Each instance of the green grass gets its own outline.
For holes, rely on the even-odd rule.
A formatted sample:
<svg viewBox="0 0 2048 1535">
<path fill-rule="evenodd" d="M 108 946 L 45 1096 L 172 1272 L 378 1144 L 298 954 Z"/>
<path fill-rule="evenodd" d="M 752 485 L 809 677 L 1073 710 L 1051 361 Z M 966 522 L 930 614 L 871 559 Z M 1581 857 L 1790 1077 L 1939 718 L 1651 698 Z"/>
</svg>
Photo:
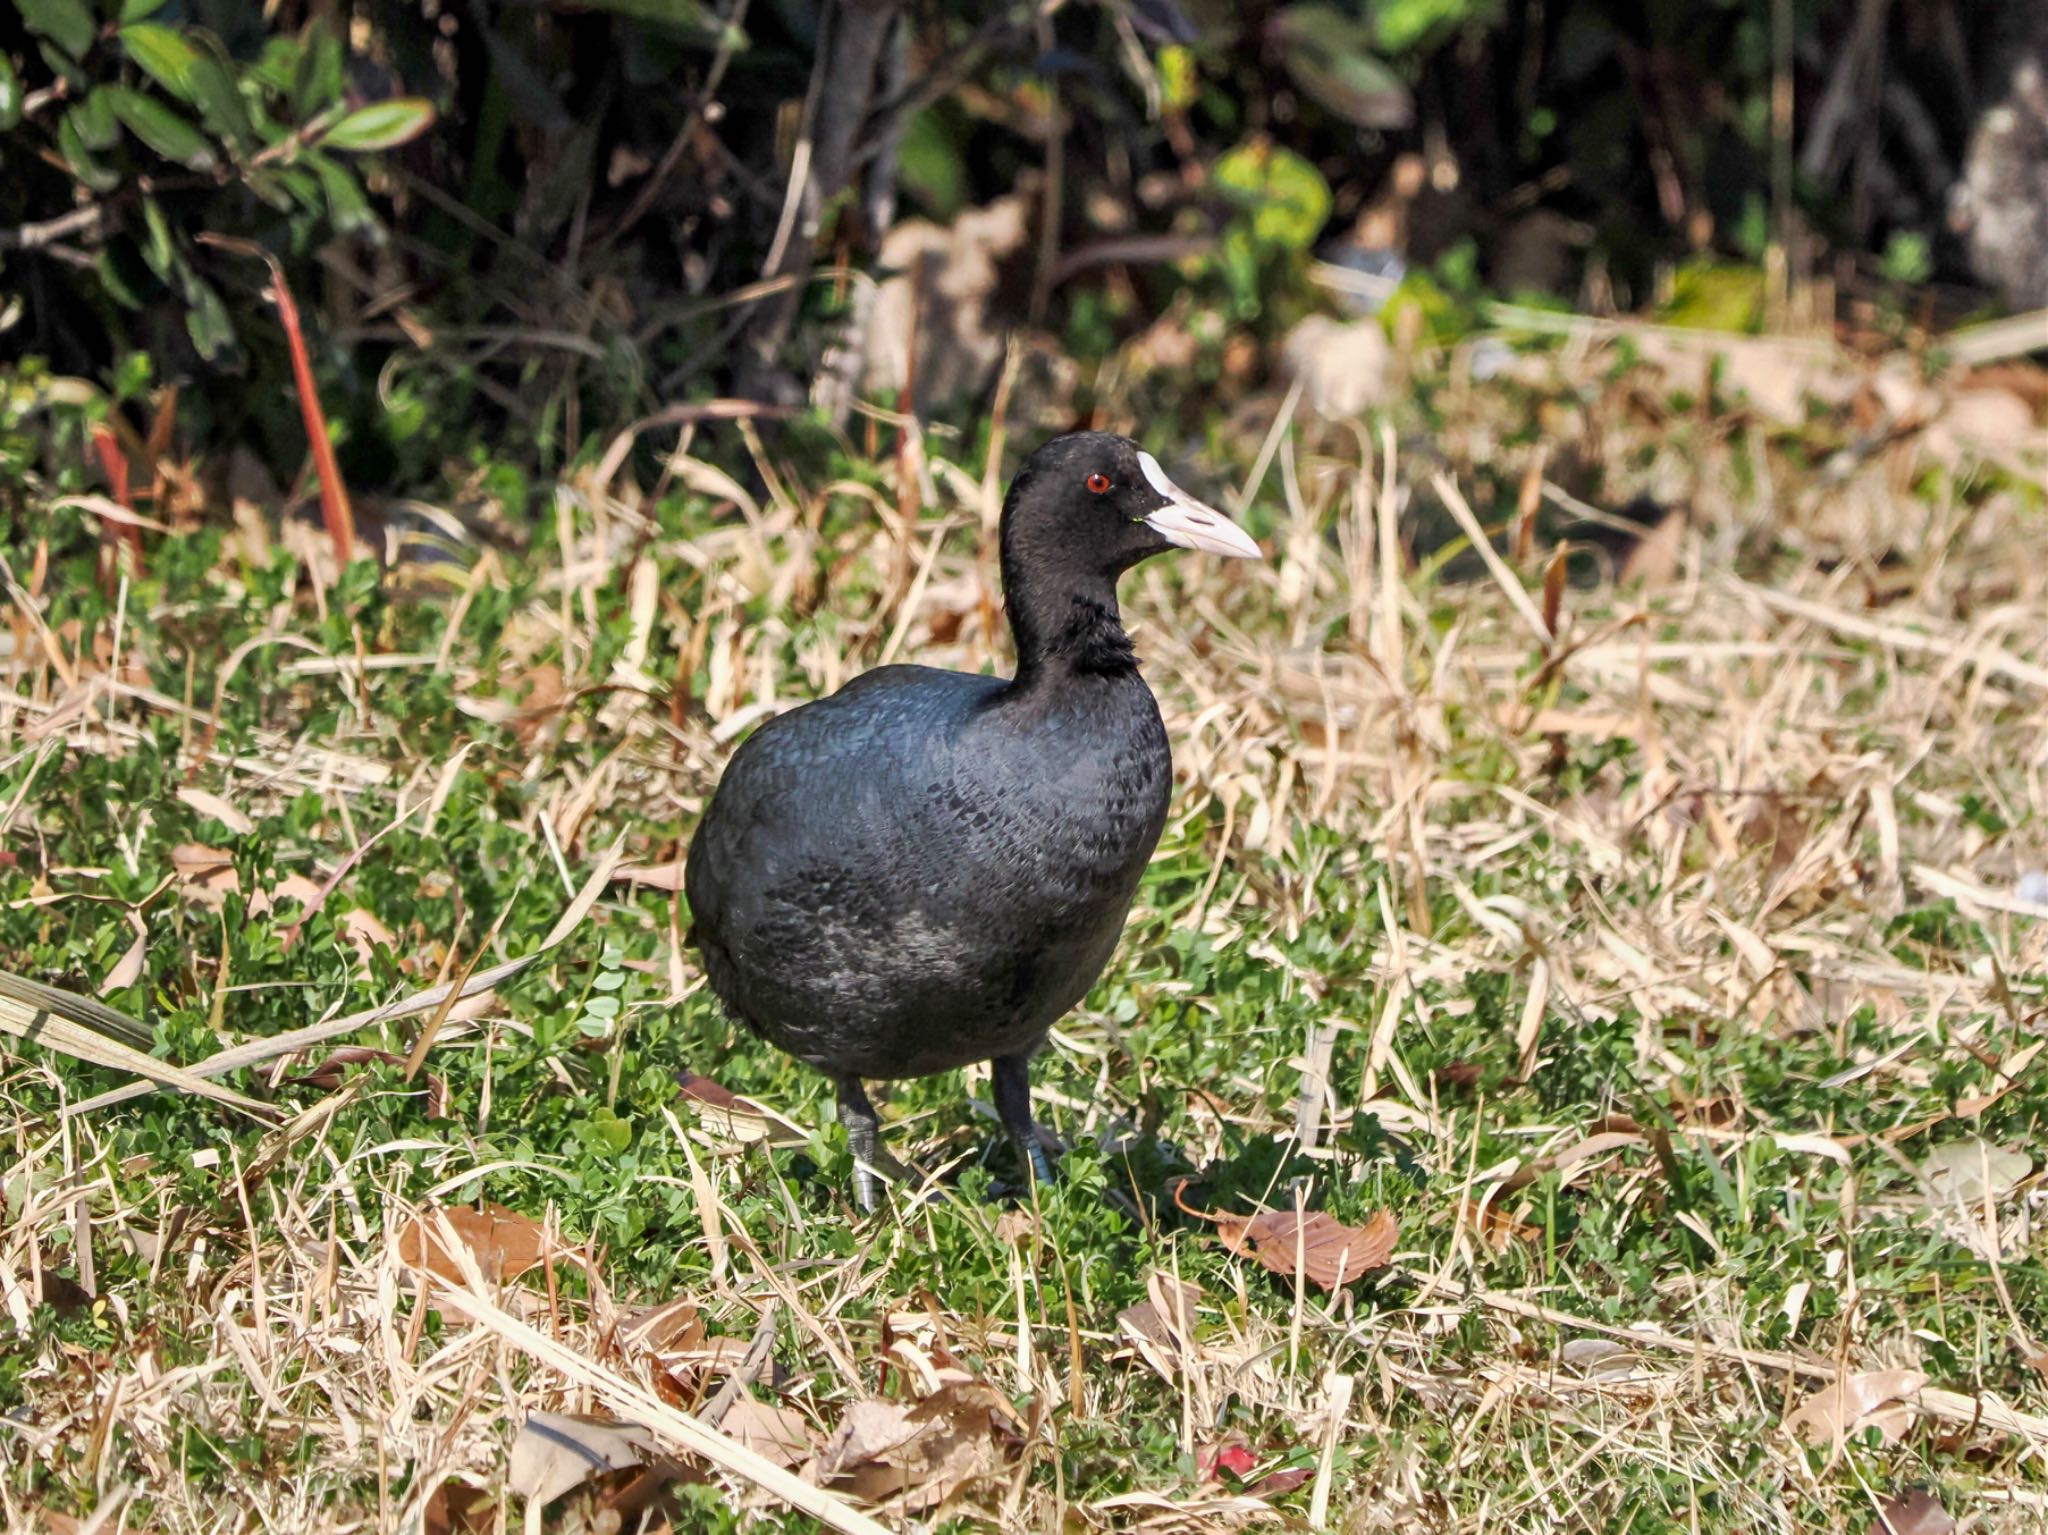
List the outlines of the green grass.
<svg viewBox="0 0 2048 1535">
<path fill-rule="evenodd" d="M 1335 1375 L 1353 1390 L 1330 1452 L 1332 1522 L 1346 1529 L 1870 1530 L 1885 1499 L 1922 1484 L 1987 1528 L 2030 1528 L 2046 1498 L 2038 1435 L 1923 1412 L 1893 1440 L 1862 1423 L 1839 1446 L 1801 1446 L 1780 1425 L 1819 1382 L 1772 1365 L 1921 1370 L 1933 1387 L 2040 1414 L 2047 1312 L 2033 1178 L 1969 1206 L 1931 1196 L 1920 1165 L 1935 1146 L 1974 1139 L 2031 1153 L 2048 1099 L 2031 1051 L 2043 1012 L 2044 927 L 1994 902 L 2042 853 L 2041 690 L 1969 666 L 1957 593 L 1985 571 L 1981 526 L 1906 611 L 1852 612 L 1787 533 L 1765 566 L 1656 594 L 1571 593 L 1571 656 L 1552 674 L 1496 587 L 1419 584 L 1354 636 L 1346 564 L 1329 542 L 1284 605 L 1276 574 L 1181 565 L 1126 584 L 1183 773 L 1174 816 L 1113 966 L 1037 1067 L 1041 1116 L 1071 1144 L 1056 1184 L 1019 1200 L 1019 1165 L 956 1074 L 890 1089 L 891 1142 L 953 1192 L 859 1220 L 826 1082 L 733 1028 L 698 983 L 679 896 L 619 880 L 559 948 L 438 1035 L 419 1075 L 367 1058 L 304 1082 L 329 1049 L 230 1079 L 286 1110 L 281 1130 L 166 1092 L 65 1121 L 60 1108 L 119 1081 L 34 1048 L 6 1056 L 0 1498 L 15 1526 L 133 1492 L 132 1528 L 397 1528 L 451 1476 L 517 1520 L 507 1449 L 526 1409 L 593 1410 L 597 1399 L 422 1297 L 394 1236 L 418 1204 L 501 1203 L 597 1250 L 601 1287 L 564 1261 L 505 1300 L 598 1365 L 636 1379 L 650 1364 L 613 1335 L 621 1312 L 685 1296 L 742 1344 L 775 1301 L 774 1355 L 748 1395 L 799 1412 L 820 1445 L 859 1398 L 917 1398 L 918 1363 L 991 1381 L 1018 1415 L 944 1513 L 959 1526 L 1208 1528 L 1307 1513 L 1314 1483 L 1259 1495 L 1205 1468 L 1218 1444 L 1241 1440 L 1261 1477 L 1322 1464 Z M 16 582 L 44 566 L 0 680 L 0 952 L 10 970 L 91 993 L 144 934 L 141 977 L 107 999 L 152 1023 L 161 1055 L 185 1063 L 534 950 L 614 840 L 642 867 L 673 861 L 733 740 L 714 731 L 745 706 L 793 703 L 874 662 L 901 619 L 906 658 L 986 665 L 974 505 L 946 502 L 902 542 L 853 494 L 763 505 L 752 521 L 691 493 L 598 519 L 581 499 L 569 578 L 553 519 L 476 583 L 350 572 L 316 604 L 297 560 L 202 532 L 158 541 L 124 598 L 99 577 L 94 523 L 35 487 L 5 540 Z M 1389 1208 L 1402 1228 L 1394 1266 L 1330 1297 L 1228 1254 L 1194 1210 L 1315 1207 L 1352 1223 Z M 1196 1338 L 1169 1380 L 1135 1353 L 1120 1321 L 1158 1269 L 1201 1287 Z M 750 1141 L 678 1094 L 685 1067 L 771 1107 L 807 1133 Z M 701 1485 L 655 1505 L 678 1530 L 809 1526 L 755 1495 L 739 1513 Z M 1299 518 L 1373 535 L 1305 441 Z M 2004 598 L 2033 616 L 1999 636 L 2015 656 L 2047 663 L 2039 560 Z M 1293 1141 L 1305 1051 L 1333 1028 L 1317 1145 Z M 1579 1369 L 1568 1317 L 1642 1336 L 1620 1367 Z M 1832 632 L 1751 603 L 1750 583 L 1799 592 L 1855 621 Z M 2018 491 L 1979 506 L 2017 546 L 2048 550 L 2038 510 Z M 895 499 L 884 470 L 798 459 L 777 466 L 793 488 L 853 472 Z M 1873 641 L 1855 622 L 1925 628 L 1948 647 L 1932 656 Z M 954 519 L 918 611 L 902 609 L 925 537 Z M 234 889 L 195 886 L 175 850 L 226 853 Z M 334 1042 L 410 1052 L 419 1016 Z M 650 561 L 658 600 L 635 636 L 634 561 Z M 1546 986 L 1530 1074 L 1517 1039 L 1534 985 Z M 248 818 L 239 832 L 179 792 L 197 788 Z M 1975 897 L 1938 894 L 1919 865 L 1974 883 Z M 718 1389 L 716 1370 L 677 1388 L 687 1408 Z M 335 883 L 317 913 L 282 886 Z"/>
</svg>

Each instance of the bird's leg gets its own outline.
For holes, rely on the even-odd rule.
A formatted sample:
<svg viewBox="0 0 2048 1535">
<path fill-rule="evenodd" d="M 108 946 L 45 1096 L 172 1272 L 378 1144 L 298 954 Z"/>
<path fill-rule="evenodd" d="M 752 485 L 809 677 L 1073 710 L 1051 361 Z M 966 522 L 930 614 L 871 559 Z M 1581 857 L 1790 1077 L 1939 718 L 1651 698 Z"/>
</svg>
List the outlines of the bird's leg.
<svg viewBox="0 0 2048 1535">
<path fill-rule="evenodd" d="M 902 1167 L 881 1145 L 879 1117 L 857 1077 L 848 1076 L 837 1079 L 837 1116 L 847 1132 L 849 1147 L 854 1160 L 854 1186 L 857 1203 L 865 1213 L 873 1213 L 878 1206 L 882 1177 L 901 1177 Z"/>
<path fill-rule="evenodd" d="M 992 1064 L 992 1089 L 999 1120 L 1024 1153 L 1034 1181 L 1047 1184 L 1052 1183 L 1052 1172 L 1031 1113 L 1029 1074 L 1030 1054 L 1020 1053 L 995 1058 Z"/>
</svg>

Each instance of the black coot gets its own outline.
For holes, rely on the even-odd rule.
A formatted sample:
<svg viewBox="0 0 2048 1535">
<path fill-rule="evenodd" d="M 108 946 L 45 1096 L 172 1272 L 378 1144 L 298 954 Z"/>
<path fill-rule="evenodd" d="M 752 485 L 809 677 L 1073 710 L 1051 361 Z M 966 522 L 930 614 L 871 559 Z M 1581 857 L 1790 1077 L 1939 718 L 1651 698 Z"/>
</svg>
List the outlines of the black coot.
<svg viewBox="0 0 2048 1535">
<path fill-rule="evenodd" d="M 1114 583 L 1126 568 L 1174 546 L 1258 558 L 1257 544 L 1228 518 L 1176 488 L 1153 457 L 1122 436 L 1077 432 L 1044 444 L 1016 475 L 1002 512 L 1000 561 L 1019 664 L 1013 680 L 904 665 L 881 667 L 760 727 L 734 755 L 691 842 L 685 874 L 696 940 L 712 990 L 735 1016 L 772 1043 L 833 1076 L 856 1165 L 856 1196 L 872 1210 L 885 1157 L 862 1080 L 917 1077 L 992 1059 L 995 1106 L 1039 1177 L 1048 1176 L 1030 1115 L 1028 1064 L 1052 1024 L 1083 997 L 1108 961 L 1167 812 L 1171 773 L 1168 738 L 1119 616 Z"/>
</svg>

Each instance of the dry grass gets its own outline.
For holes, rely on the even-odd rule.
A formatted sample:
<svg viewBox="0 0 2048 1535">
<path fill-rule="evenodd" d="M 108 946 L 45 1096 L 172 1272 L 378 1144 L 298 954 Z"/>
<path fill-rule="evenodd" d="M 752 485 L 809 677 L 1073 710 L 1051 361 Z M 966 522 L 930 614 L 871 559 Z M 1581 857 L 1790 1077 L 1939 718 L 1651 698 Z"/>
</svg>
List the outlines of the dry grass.
<svg viewBox="0 0 2048 1535">
<path fill-rule="evenodd" d="M 1386 434 L 1304 423 L 1280 437 L 1259 503 L 1276 509 L 1268 568 L 1156 563 L 1127 585 L 1128 611 L 1174 738 L 1181 793 L 1123 979 L 1062 1026 L 1041 1109 L 1070 1144 L 1153 1144 L 1225 1188 L 1393 1208 L 1404 1229 L 1392 1277 L 1333 1295 L 1278 1281 L 1168 1213 L 1105 1228 L 1078 1187 L 1032 1211 L 960 1199 L 863 1224 L 773 1145 L 801 1138 L 751 1113 L 685 1103 L 635 1120 L 649 1200 L 681 1196 L 686 1287 L 632 1294 L 636 1260 L 575 1221 L 574 1178 L 533 1202 L 532 1273 L 505 1281 L 496 1239 L 450 1244 L 433 1266 L 393 1236 L 420 1207 L 555 1187 L 562 1163 L 479 1157 L 492 1088 L 389 1142 L 350 1129 L 395 1075 L 279 1090 L 292 1117 L 274 1130 L 216 1118 L 213 1142 L 136 1149 L 118 1107 L 62 1116 L 87 1077 L 40 1054 L 12 1060 L 0 1292 L 23 1355 L 0 1487 L 9 1529 L 497 1529 L 542 1518 L 505 1494 L 512 1429 L 532 1410 L 621 1415 L 743 1511 L 772 1522 L 796 1495 L 755 1453 L 832 1484 L 801 1495 L 840 1529 L 932 1517 L 886 1478 L 827 1477 L 831 1437 L 861 1402 L 946 1402 L 954 1512 L 978 1527 L 1203 1531 L 1308 1517 L 1350 1530 L 1869 1528 L 1885 1501 L 1924 1480 L 1976 1530 L 2040 1528 L 2047 1494 L 2034 1136 L 2048 925 L 2018 885 L 2048 857 L 2048 530 L 2038 494 L 1904 432 L 1846 463 L 1735 412 L 1642 418 L 1659 385 L 1567 352 L 1532 396 L 1464 387 L 1440 401 L 1449 480 Z M 436 655 L 319 646 L 304 607 L 277 616 L 290 642 L 221 669 L 229 696 L 283 669 L 291 695 L 264 730 L 217 750 L 205 696 L 182 703 L 37 622 L 20 590 L 0 721 L 11 823 L 36 828 L 39 753 L 123 753 L 170 732 L 176 768 L 255 820 L 314 795 L 336 885 L 394 821 L 443 818 L 461 766 L 451 748 L 411 758 L 385 717 L 387 691 L 439 670 L 522 800 L 531 890 L 559 908 L 622 832 L 633 865 L 536 972 L 572 996 L 607 934 L 704 1042 L 715 1037 L 668 893 L 674 839 L 747 726 L 893 657 L 972 669 L 1003 662 L 991 481 L 930 436 L 868 479 L 808 482 L 740 428 L 764 492 L 749 492 L 689 429 L 644 493 L 615 456 L 560 492 L 558 548 L 487 658 L 459 640 L 460 614 L 504 573 L 482 561 Z M 1461 586 L 1402 570 L 1411 493 L 1436 496 L 1463 525 L 1473 470 L 1577 504 L 1514 434 L 1529 410 L 1622 488 L 1686 488 L 1647 585 L 1545 586 L 1546 548 L 1507 549 Z M 435 1020 L 424 1069 L 508 1047 L 548 1000 L 492 990 Z M 619 1471 L 598 1503 L 549 1513 L 583 1528 L 720 1527 L 713 1502 L 664 1503 Z M 934 1170 L 976 1156 L 984 1134 L 933 1094 L 902 1093 L 901 1143 Z M 1782 1426 L 1799 1403 L 1889 1369 L 1903 1376 L 1809 1449 Z M 1148 960 L 1192 932 L 1265 977 L 1243 1000 Z M 1141 1338 L 1118 1316 L 1152 1267 L 1200 1284 L 1191 1319 Z M 1979 1134 L 2029 1158 L 2022 1177 L 1943 1178 L 1928 1155 Z M 1203 1476 L 1203 1458 L 1233 1435 L 1301 1481 L 1290 1493 Z M 476 915 L 412 954 L 421 987 L 489 951 Z M 679 1355 L 631 1325 L 644 1308 L 684 1301 L 702 1325 Z M 818 1107 L 773 1097 L 777 1067 L 696 1056 L 806 1125 Z M 658 509 L 677 486 L 726 510 L 679 533 Z M 77 901 L 93 881 L 51 870 L 34 902 Z M 1163 1045 L 1147 1014 L 1177 1010 L 1202 1041 Z M 1294 1135 L 1315 1175 L 1250 1150 Z M 164 615 L 128 613 L 128 645 L 159 644 Z M 972 1378 L 998 1386 L 1007 1407 L 959 1409 Z M 704 683 L 691 709 L 669 704 L 677 670 Z M 67 1326 L 34 1325 L 37 1299 L 67 1304 Z"/>
</svg>

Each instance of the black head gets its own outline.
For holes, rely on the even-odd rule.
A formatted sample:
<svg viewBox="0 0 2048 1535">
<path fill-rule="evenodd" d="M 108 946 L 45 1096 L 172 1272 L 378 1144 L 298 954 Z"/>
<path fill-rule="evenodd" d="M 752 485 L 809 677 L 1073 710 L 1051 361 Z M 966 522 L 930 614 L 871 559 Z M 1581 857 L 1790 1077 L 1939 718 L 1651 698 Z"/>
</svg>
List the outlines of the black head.
<svg viewBox="0 0 2048 1535">
<path fill-rule="evenodd" d="M 1256 543 L 1226 515 L 1194 499 L 1173 484 L 1155 458 L 1126 437 L 1102 432 L 1078 432 L 1052 439 L 1030 456 L 1013 480 L 1003 511 L 1002 550 L 1006 581 L 1013 583 L 1060 571 L 1109 579 L 1144 559 L 1178 546 L 1242 559 L 1261 557 Z"/>
<path fill-rule="evenodd" d="M 1246 559 L 1261 557 L 1258 547 L 1237 523 L 1174 486 L 1155 458 L 1129 439 L 1109 433 L 1081 432 L 1055 438 L 1037 450 L 1018 471 L 1006 499 L 1001 528 L 1001 562 L 1012 624 L 1018 641 L 1021 677 L 1038 674 L 1042 663 L 1060 656 L 1076 671 L 1115 671 L 1133 665 L 1130 647 L 1118 622 L 1114 583 L 1124 569 L 1175 546 Z"/>
</svg>

